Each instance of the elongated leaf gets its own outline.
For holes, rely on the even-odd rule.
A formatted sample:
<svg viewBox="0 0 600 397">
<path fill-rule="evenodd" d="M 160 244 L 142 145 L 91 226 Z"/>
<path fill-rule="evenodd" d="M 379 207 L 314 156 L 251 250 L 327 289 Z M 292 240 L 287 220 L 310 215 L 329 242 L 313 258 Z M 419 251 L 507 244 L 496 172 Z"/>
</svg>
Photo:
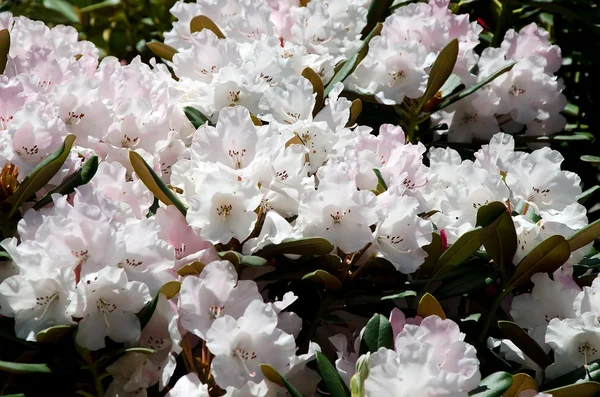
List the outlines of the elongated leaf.
<svg viewBox="0 0 600 397">
<path fill-rule="evenodd" d="M 507 288 L 510 289 L 526 284 L 530 279 L 533 274 L 543 272 L 553 272 L 568 260 L 571 250 L 569 244 L 562 236 L 554 235 L 545 240 L 533 249 L 518 265 L 514 274 L 507 284 Z"/>
<path fill-rule="evenodd" d="M 8 29 L 2 29 L 0 32 L 0 74 L 3 74 L 5 70 L 7 64 L 9 51 L 10 51 L 10 34 Z"/>
<path fill-rule="evenodd" d="M 50 373 L 52 372 L 48 365 L 44 364 L 18 363 L 14 362 L 0 361 L 0 372 L 4 372 L 15 373 L 19 374 L 22 373 Z"/>
<path fill-rule="evenodd" d="M 600 185 L 596 185 L 591 188 L 588 189 L 581 194 L 581 195 L 577 197 L 577 201 L 581 204 L 585 204 L 588 200 L 596 191 L 600 189 Z"/>
<path fill-rule="evenodd" d="M 243 255 L 237 252 L 233 251 L 228 251 L 224 252 L 220 252 L 219 255 L 222 259 L 230 261 L 235 266 L 241 265 L 253 267 L 261 267 L 267 264 L 267 260 L 261 257 L 253 255 Z"/>
<path fill-rule="evenodd" d="M 79 11 L 82 14 L 100 10 L 107 8 L 113 8 L 121 4 L 120 0 L 107 0 L 102 2 L 94 4 L 81 8 Z"/>
<path fill-rule="evenodd" d="M 145 44 L 156 56 L 171 61 L 173 60 L 173 56 L 177 53 L 177 50 L 163 43 L 156 41 L 151 42 Z"/>
<path fill-rule="evenodd" d="M 324 90 L 324 97 L 328 97 L 335 84 L 339 82 L 343 82 L 356 68 L 368 53 L 368 42 L 374 37 L 380 34 L 383 26 L 383 23 L 378 23 L 364 40 L 358 51 L 349 58 L 331 80 Z"/>
<path fill-rule="evenodd" d="M 600 163 L 600 157 L 598 156 L 588 155 L 584 155 L 580 157 L 581 160 L 585 162 L 596 163 Z"/>
<path fill-rule="evenodd" d="M 432 233 L 432 242 L 428 245 L 423 248 L 428 255 L 425 259 L 423 264 L 418 268 L 417 273 L 417 279 L 420 279 L 428 277 L 434 269 L 442 253 L 442 241 L 440 235 L 436 233 Z"/>
<path fill-rule="evenodd" d="M 167 205 L 174 205 L 185 217 L 187 210 L 185 205 L 178 199 L 173 191 L 167 187 L 157 174 L 154 171 L 137 152 L 131 151 L 129 153 L 129 160 L 134 170 L 140 179 L 149 190 L 162 202 Z"/>
<path fill-rule="evenodd" d="M 162 285 L 160 289 L 159 288 L 159 293 L 162 293 L 168 299 L 170 299 L 176 296 L 179 292 L 181 288 L 181 282 L 176 280 L 171 280 Z"/>
<path fill-rule="evenodd" d="M 376 1 L 372 1 L 369 7 L 367 15 L 367 23 L 361 32 L 362 36 L 367 35 L 376 26 L 378 22 L 382 22 L 390 12 L 390 8 L 394 2 L 394 0 L 378 0 Z"/>
<path fill-rule="evenodd" d="M 380 314 L 374 314 L 367 324 L 360 343 L 360 356 L 368 352 L 375 353 L 379 348 L 384 347 L 392 350 L 394 345 L 393 336 L 393 331 L 389 320 L 384 316 Z"/>
<path fill-rule="evenodd" d="M 225 37 L 221 30 L 218 27 L 209 17 L 203 15 L 199 15 L 194 17 L 190 22 L 190 29 L 191 33 L 198 32 L 204 29 L 207 29 L 211 31 L 220 39 L 224 39 Z"/>
<path fill-rule="evenodd" d="M 316 95 L 315 103 L 313 111 L 313 115 L 315 115 L 320 111 L 324 101 L 324 88 L 323 83 L 319 75 L 312 70 L 309 66 L 302 71 L 302 76 L 311 82 L 313 87 L 313 91 Z"/>
<path fill-rule="evenodd" d="M 151 301 L 147 303 L 137 315 L 140 322 L 141 329 L 143 330 L 150 320 L 153 314 L 156 309 L 160 295 L 158 292 Z"/>
<path fill-rule="evenodd" d="M 598 391 L 600 391 L 600 383 L 596 382 L 583 382 L 576 384 L 570 385 L 555 389 L 544 391 L 544 393 L 552 395 L 554 397 L 593 397 L 597 395 Z"/>
<path fill-rule="evenodd" d="M 198 110 L 192 107 L 188 106 L 187 106 L 185 107 L 184 108 L 184 112 L 186 116 L 188 119 L 196 129 L 208 122 L 210 126 L 210 122 L 208 118 Z"/>
<path fill-rule="evenodd" d="M 435 296 L 441 300 L 456 296 L 462 295 L 469 292 L 483 289 L 497 278 L 499 274 L 486 267 L 481 267 L 472 269 L 462 277 L 455 278 L 444 282 L 440 287 L 435 290 Z"/>
<path fill-rule="evenodd" d="M 587 226 L 578 232 L 568 239 L 568 241 L 571 251 L 574 251 L 583 247 L 592 242 L 597 238 L 600 237 L 600 220 L 598 220 Z"/>
<path fill-rule="evenodd" d="M 448 273 L 455 267 L 463 262 L 479 249 L 482 245 L 480 234 L 483 228 L 479 227 L 464 234 L 442 254 L 434 270 L 434 277 L 440 277 Z"/>
<path fill-rule="evenodd" d="M 63 0 L 44 0 L 43 3 L 44 7 L 55 10 L 61 14 L 65 17 L 72 23 L 76 24 L 81 22 L 79 15 L 76 9 L 72 4 L 67 1 Z"/>
<path fill-rule="evenodd" d="M 512 385 L 513 379 L 510 373 L 504 372 L 497 372 L 490 375 L 481 381 L 479 387 L 468 393 L 470 397 L 499 397 L 503 395 Z"/>
<path fill-rule="evenodd" d="M 443 48 L 436 59 L 431 69 L 428 80 L 426 90 L 420 101 L 419 110 L 432 98 L 435 96 L 451 75 L 457 60 L 459 48 L 458 40 L 454 39 Z"/>
<path fill-rule="evenodd" d="M 334 290 L 338 290 L 342 288 L 342 283 L 339 279 L 328 272 L 324 270 L 319 269 L 319 270 L 314 271 L 307 274 L 302 277 L 302 280 L 310 280 L 315 282 L 319 284 L 327 289 Z"/>
<path fill-rule="evenodd" d="M 419 302 L 417 311 L 417 315 L 424 318 L 433 315 L 439 316 L 442 320 L 446 319 L 446 315 L 441 306 L 435 297 L 429 293 L 425 293 Z"/>
<path fill-rule="evenodd" d="M 540 367 L 545 368 L 552 364 L 552 361 L 540 346 L 521 328 L 513 322 L 509 321 L 498 321 L 498 326 L 503 332 L 507 339 L 511 340 L 519 349 L 532 360 L 537 363 Z"/>
<path fill-rule="evenodd" d="M 66 195 L 74 192 L 76 187 L 84 185 L 88 183 L 96 173 L 98 168 L 98 156 L 92 156 L 75 172 L 64 179 L 60 185 L 52 189 L 41 198 L 33 207 L 34 209 L 38 209 L 48 204 L 52 201 L 51 195 L 57 193 L 62 195 Z"/>
<path fill-rule="evenodd" d="M 484 227 L 481 238 L 486 251 L 494 261 L 496 263 L 503 268 L 512 270 L 513 266 L 512 262 L 517 249 L 517 236 L 512 217 L 505 205 L 500 202 L 494 202 L 483 206 L 478 210 L 477 217 L 477 226 Z"/>
<path fill-rule="evenodd" d="M 413 296 L 417 296 L 417 292 L 416 291 L 408 290 L 409 291 L 404 291 L 392 295 L 388 295 L 381 298 L 381 300 L 401 299 L 404 298 Z"/>
<path fill-rule="evenodd" d="M 36 166 L 19 186 L 9 201 L 13 205 L 9 214 L 9 219 L 13 215 L 21 204 L 26 200 L 33 195 L 47 184 L 61 168 L 68 155 L 75 140 L 75 135 L 70 134 L 65 139 L 63 143 L 59 149 Z"/>
<path fill-rule="evenodd" d="M 377 178 L 378 182 L 378 187 L 380 186 L 382 190 L 381 191 L 381 192 L 389 190 L 387 184 L 384 179 L 380 171 L 380 170 L 375 168 L 373 171 L 375 174 Z"/>
<path fill-rule="evenodd" d="M 472 94 L 481 88 L 497 78 L 503 74 L 506 73 L 512 69 L 517 62 L 514 62 L 510 64 L 505 66 L 494 73 L 480 82 L 471 87 L 461 91 L 455 94 L 450 96 L 441 102 L 433 111 L 437 111 L 442 109 Z"/>
<path fill-rule="evenodd" d="M 595 361 L 588 363 L 587 369 L 583 366 L 566 374 L 559 377 L 548 382 L 543 385 L 542 390 L 546 390 L 559 388 L 563 386 L 581 382 L 583 380 L 600 381 L 600 360 L 595 360 Z"/>
<path fill-rule="evenodd" d="M 55 343 L 60 341 L 75 329 L 75 326 L 67 325 L 56 325 L 58 326 L 53 326 L 41 331 L 36 334 L 36 341 L 44 343 Z"/>
<path fill-rule="evenodd" d="M 271 366 L 267 364 L 260 364 L 260 368 L 265 378 L 281 386 L 286 388 L 291 397 L 303 397 L 303 395 L 288 381 L 281 375 Z"/>
<path fill-rule="evenodd" d="M 362 102 L 360 99 L 354 99 L 351 104 L 350 109 L 350 116 L 348 122 L 347 121 L 346 127 L 350 127 L 354 125 L 356 122 L 363 109 Z"/>
<path fill-rule="evenodd" d="M 333 251 L 334 247 L 329 241 L 323 238 L 313 237 L 309 238 L 304 238 L 275 245 L 268 245 L 258 252 L 256 255 L 267 258 L 280 254 L 312 255 L 325 255 L 330 253 Z"/>
<path fill-rule="evenodd" d="M 519 373 L 514 375 L 513 376 L 513 382 L 511 387 L 504 393 L 503 397 L 518 397 L 521 392 L 528 390 L 533 390 L 537 391 L 538 390 L 536 381 L 528 375 L 524 373 Z"/>
<path fill-rule="evenodd" d="M 336 369 L 322 353 L 317 351 L 316 354 L 316 358 L 318 370 L 328 391 L 330 396 L 335 397 L 350 397 L 350 392 L 345 384 L 340 377 Z"/>
</svg>

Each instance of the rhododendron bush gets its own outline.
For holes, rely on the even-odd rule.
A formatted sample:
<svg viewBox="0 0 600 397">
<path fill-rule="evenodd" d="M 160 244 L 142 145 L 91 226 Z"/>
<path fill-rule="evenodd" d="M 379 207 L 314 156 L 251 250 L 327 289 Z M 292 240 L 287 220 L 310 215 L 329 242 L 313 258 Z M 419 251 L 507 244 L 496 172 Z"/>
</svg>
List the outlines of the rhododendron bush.
<svg viewBox="0 0 600 397">
<path fill-rule="evenodd" d="M 0 13 L 0 360 L 1 394 L 108 396 L 331 396 L 335 397 L 426 396 L 594 396 L 600 389 L 600 290 L 594 246 L 600 223 L 589 223 L 580 176 L 563 168 L 563 155 L 546 144 L 566 126 L 564 84 L 555 74 L 562 65 L 561 51 L 535 23 L 507 32 L 497 45 L 479 50 L 484 26 L 450 10 L 448 0 L 400 5 L 370 0 L 201 1 L 175 3 L 170 12 L 177 18 L 162 40 L 147 43 L 156 56 L 147 65 L 139 57 L 128 63 L 110 56 L 100 59 L 98 49 L 65 25 L 52 26 L 7 12 Z M 361 125 L 361 111 L 366 103 L 382 108 L 382 123 Z M 451 148 L 482 141 L 470 154 Z"/>
</svg>

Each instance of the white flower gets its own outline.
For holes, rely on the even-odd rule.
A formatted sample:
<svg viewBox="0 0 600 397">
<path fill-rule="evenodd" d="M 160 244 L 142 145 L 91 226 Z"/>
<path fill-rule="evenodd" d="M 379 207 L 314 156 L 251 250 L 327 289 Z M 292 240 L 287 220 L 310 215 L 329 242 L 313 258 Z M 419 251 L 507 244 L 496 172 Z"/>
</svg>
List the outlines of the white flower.
<svg viewBox="0 0 600 397">
<path fill-rule="evenodd" d="M 432 223 L 417 216 L 418 200 L 413 197 L 401 196 L 397 189 L 389 190 L 377 196 L 378 207 L 380 208 L 382 220 L 375 232 L 377 247 L 384 257 L 390 261 L 396 269 L 406 274 L 414 272 L 423 262 L 428 254 L 421 248 L 431 243 L 433 228 Z"/>
<path fill-rule="evenodd" d="M 319 171 L 319 186 L 318 190 L 304 194 L 301 198 L 296 226 L 305 237 L 323 237 L 346 253 L 355 252 L 374 240 L 370 227 L 378 221 L 375 213 L 376 197 L 371 191 L 358 191 L 355 183 L 348 175 L 348 166 L 344 163 L 336 163 L 332 161 Z"/>
<path fill-rule="evenodd" d="M 77 288 L 78 300 L 70 305 L 68 312 L 76 318 L 81 318 L 76 336 L 76 341 L 80 346 L 93 350 L 98 350 L 105 346 L 104 338 L 107 336 L 117 342 L 133 342 L 139 339 L 141 331 L 139 320 L 136 315 L 151 298 L 146 285 L 135 281 L 129 282 L 123 269 L 111 267 L 105 267 L 98 272 L 89 274 L 80 281 Z"/>
<path fill-rule="evenodd" d="M 284 373 L 291 359 L 295 355 L 296 347 L 293 336 L 286 333 L 277 328 L 277 316 L 271 307 L 265 304 L 260 300 L 254 300 L 247 308 L 243 316 L 236 320 L 228 314 L 215 320 L 207 334 L 206 343 L 211 353 L 215 355 L 211 365 L 211 370 L 216 382 L 221 388 L 232 387 L 241 388 L 248 381 L 259 382 L 264 378 L 259 368 L 259 364 L 267 364 Z"/>
<path fill-rule="evenodd" d="M 180 320 L 182 327 L 204 339 L 215 320 L 226 315 L 230 316 L 235 320 L 242 316 L 249 304 L 254 300 L 261 299 L 256 283 L 250 280 L 239 280 L 235 269 L 229 261 L 215 261 L 208 264 L 202 271 L 199 277 L 186 276 L 182 283 L 179 302 Z"/>
<path fill-rule="evenodd" d="M 190 373 L 178 379 L 175 385 L 164 397 L 209 397 L 208 388 L 207 384 L 202 384 L 195 373 Z"/>
<path fill-rule="evenodd" d="M 76 301 L 75 288 L 75 274 L 70 268 L 63 268 L 52 270 L 40 268 L 36 272 L 23 275 L 14 275 L 4 280 L 0 285 L 0 314 L 15 318 L 15 332 L 18 337 L 32 341 L 36 339 L 36 333 L 52 326 L 76 324 L 66 311 L 68 306 Z"/>
</svg>

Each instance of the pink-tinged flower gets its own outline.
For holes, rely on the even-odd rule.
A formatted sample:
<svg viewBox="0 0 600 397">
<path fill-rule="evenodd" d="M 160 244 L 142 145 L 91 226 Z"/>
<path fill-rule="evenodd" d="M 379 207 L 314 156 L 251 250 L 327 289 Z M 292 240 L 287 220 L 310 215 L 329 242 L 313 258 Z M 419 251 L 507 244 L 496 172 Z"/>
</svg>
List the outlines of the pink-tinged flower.
<svg viewBox="0 0 600 397">
<path fill-rule="evenodd" d="M 179 378 L 175 385 L 164 397 L 209 397 L 208 388 L 207 384 L 202 384 L 195 373 L 190 373 L 186 375 Z"/>
</svg>

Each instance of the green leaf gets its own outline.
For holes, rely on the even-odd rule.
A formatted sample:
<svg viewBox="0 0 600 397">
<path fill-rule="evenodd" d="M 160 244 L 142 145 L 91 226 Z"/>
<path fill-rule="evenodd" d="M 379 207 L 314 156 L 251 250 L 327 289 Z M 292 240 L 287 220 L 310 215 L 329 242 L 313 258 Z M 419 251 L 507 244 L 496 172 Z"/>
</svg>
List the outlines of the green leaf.
<svg viewBox="0 0 600 397">
<path fill-rule="evenodd" d="M 62 195 L 66 195 L 74 192 L 76 187 L 84 185 L 90 181 L 97 171 L 98 167 L 98 156 L 92 156 L 74 173 L 66 177 L 60 185 L 52 189 L 41 198 L 33 207 L 35 209 L 39 209 L 52 202 L 51 195 L 57 193 Z"/>
<path fill-rule="evenodd" d="M 532 275 L 536 273 L 545 272 L 552 273 L 569 259 L 571 250 L 569 244 L 562 236 L 554 235 L 545 240 L 533 249 L 517 266 L 514 274 L 509 281 L 506 288 L 510 290 L 523 285 L 529 282 Z"/>
<path fill-rule="evenodd" d="M 587 369 L 583 366 L 577 369 L 559 377 L 548 382 L 543 385 L 543 390 L 560 388 L 565 385 L 569 385 L 575 383 L 579 383 L 584 380 L 600 381 L 600 360 L 595 360 L 595 361 L 588 363 Z"/>
<path fill-rule="evenodd" d="M 61 168 L 68 155 L 75 140 L 75 135 L 69 134 L 65 139 L 63 143 L 59 149 L 36 166 L 19 186 L 9 201 L 13 205 L 9 214 L 9 219 L 13 215 L 22 203 L 33 195 L 47 184 Z"/>
<path fill-rule="evenodd" d="M 441 300 L 465 294 L 475 290 L 481 290 L 491 283 L 494 279 L 498 277 L 498 273 L 486 267 L 480 266 L 480 267 L 472 269 L 462 277 L 458 277 L 444 282 L 440 287 L 435 290 L 436 297 Z"/>
<path fill-rule="evenodd" d="M 369 7 L 367 15 L 367 23 L 361 32 L 362 36 L 367 35 L 376 26 L 378 22 L 382 22 L 385 18 L 390 12 L 390 8 L 394 2 L 394 0 L 379 0 L 375 1 L 372 1 Z"/>
<path fill-rule="evenodd" d="M 8 56 L 10 49 L 10 34 L 8 29 L 2 29 L 0 32 L 0 74 L 4 73 L 8 60 Z"/>
<path fill-rule="evenodd" d="M 433 315 L 435 315 L 439 317 L 443 320 L 447 318 L 441 306 L 435 297 L 429 293 L 425 293 L 419 302 L 417 310 L 417 316 L 424 318 Z"/>
<path fill-rule="evenodd" d="M 55 10 L 64 16 L 72 23 L 77 24 L 81 22 L 79 15 L 76 9 L 72 4 L 67 1 L 63 0 L 43 0 L 44 7 Z"/>
<path fill-rule="evenodd" d="M 583 383 L 574 384 L 555 389 L 544 391 L 544 393 L 552 395 L 554 397 L 571 397 L 575 396 L 580 397 L 594 397 L 600 389 L 600 383 L 596 382 L 581 382 Z"/>
<path fill-rule="evenodd" d="M 166 205 L 174 205 L 185 217 L 187 210 L 185 205 L 180 201 L 172 190 L 168 188 L 160 178 L 154 171 L 137 152 L 131 151 L 129 153 L 129 159 L 132 166 L 137 175 L 144 184 L 154 195 L 157 198 Z"/>
<path fill-rule="evenodd" d="M 208 118 L 198 110 L 192 107 L 188 106 L 187 106 L 185 107 L 184 108 L 184 112 L 186 116 L 188 119 L 196 129 L 208 122 L 210 125 L 210 122 Z"/>
<path fill-rule="evenodd" d="M 336 369 L 330 362 L 321 352 L 317 351 L 316 356 L 317 365 L 319 373 L 331 397 L 350 397 L 350 392 L 344 382 L 343 382 Z"/>
<path fill-rule="evenodd" d="M 41 364 L 21 363 L 2 361 L 0 359 L 0 372 L 6 372 L 19 374 L 26 373 L 52 373 L 51 369 L 49 368 L 47 364 Z"/>
<path fill-rule="evenodd" d="M 350 109 L 350 116 L 348 122 L 347 121 L 346 127 L 350 127 L 354 125 L 356 122 L 363 109 L 362 102 L 360 99 L 354 99 L 351 104 Z"/>
<path fill-rule="evenodd" d="M 156 56 L 171 61 L 173 60 L 173 56 L 177 53 L 177 50 L 163 43 L 156 41 L 151 42 L 145 44 Z"/>
<path fill-rule="evenodd" d="M 256 254 L 262 257 L 271 257 L 275 255 L 282 254 L 311 255 L 325 255 L 330 253 L 333 251 L 334 247 L 329 241 L 323 238 L 316 237 L 312 238 L 302 238 L 297 240 L 285 242 L 278 244 L 267 245 Z"/>
<path fill-rule="evenodd" d="M 484 228 L 481 237 L 482 241 L 487 253 L 494 261 L 500 268 L 513 270 L 513 259 L 517 249 L 517 236 L 512 217 L 505 205 L 500 202 L 493 202 L 479 208 L 477 215 L 477 221 L 476 225 Z"/>
<path fill-rule="evenodd" d="M 41 331 L 36 334 L 36 341 L 44 343 L 55 343 L 60 341 L 75 329 L 75 326 L 69 325 L 56 325 L 58 326 L 53 326 Z"/>
<path fill-rule="evenodd" d="M 418 268 L 417 273 L 417 279 L 420 279 L 428 277 L 434 269 L 442 253 L 442 241 L 440 235 L 436 233 L 432 233 L 432 242 L 428 245 L 423 248 L 428 255 L 425 259 L 423 264 Z"/>
<path fill-rule="evenodd" d="M 375 174 L 377 178 L 378 182 L 378 187 L 381 186 L 381 188 L 384 190 L 382 191 L 387 191 L 388 189 L 387 183 L 385 181 L 380 171 L 380 170 L 375 168 L 373 171 Z"/>
<path fill-rule="evenodd" d="M 404 298 L 413 296 L 417 296 L 417 291 L 408 290 L 407 291 L 403 291 L 392 295 L 388 295 L 381 298 L 381 300 L 401 299 Z"/>
<path fill-rule="evenodd" d="M 171 299 L 176 296 L 179 292 L 181 288 L 181 282 L 176 280 L 171 280 L 162 285 L 160 289 L 159 288 L 159 293 L 162 293 L 167 299 Z"/>
<path fill-rule="evenodd" d="M 581 161 L 595 163 L 600 163 L 600 157 L 591 155 L 584 155 L 580 157 Z"/>
<path fill-rule="evenodd" d="M 219 258 L 230 261 L 234 266 L 242 265 L 252 267 L 261 267 L 267 264 L 267 260 L 261 257 L 252 255 L 243 255 L 237 252 L 233 251 L 227 251 L 225 252 L 220 252 L 217 254 L 221 257 Z"/>
<path fill-rule="evenodd" d="M 201 273 L 205 266 L 206 265 L 198 261 L 193 262 L 185 265 L 178 269 L 177 272 L 180 276 L 193 275 L 197 276 Z"/>
<path fill-rule="evenodd" d="M 261 371 L 265 377 L 267 379 L 274 383 L 286 388 L 291 397 L 303 397 L 303 395 L 290 383 L 271 366 L 267 364 L 260 364 Z"/>
<path fill-rule="evenodd" d="M 510 340 L 526 355 L 543 369 L 552 364 L 552 361 L 536 341 L 531 338 L 526 332 L 515 323 L 510 321 L 498 321 L 498 326 L 502 331 L 506 338 Z"/>
<path fill-rule="evenodd" d="M 209 17 L 203 15 L 199 15 L 194 17 L 190 22 L 190 29 L 191 33 L 198 32 L 204 29 L 207 29 L 211 31 L 220 39 L 224 39 L 225 37 L 221 30 L 218 27 Z"/>
<path fill-rule="evenodd" d="M 120 5 L 120 0 L 107 0 L 102 2 L 94 4 L 81 8 L 79 11 L 82 14 L 91 12 L 101 10 L 105 8 L 111 8 Z"/>
<path fill-rule="evenodd" d="M 338 290 L 342 288 L 342 283 L 339 279 L 328 272 L 324 270 L 319 269 L 319 270 L 314 271 L 307 274 L 302 277 L 302 280 L 310 280 L 315 282 L 320 285 L 329 290 Z"/>
<path fill-rule="evenodd" d="M 572 252 L 585 246 L 592 242 L 597 238 L 600 237 L 600 220 L 597 220 L 576 233 L 568 239 L 568 243 Z"/>
<path fill-rule="evenodd" d="M 368 352 L 375 353 L 379 348 L 384 347 L 392 350 L 394 345 L 393 336 L 393 331 L 389 320 L 384 316 L 380 314 L 374 314 L 367 324 L 360 344 L 360 356 Z"/>
<path fill-rule="evenodd" d="M 463 262 L 479 249 L 482 245 L 480 233 L 481 235 L 482 227 L 478 227 L 464 234 L 441 255 L 434 270 L 434 277 L 441 277 Z"/>
<path fill-rule="evenodd" d="M 324 87 L 321 78 L 314 70 L 307 66 L 302 72 L 302 76 L 308 80 L 309 80 L 313 87 L 313 91 L 316 95 L 315 104 L 313 110 L 313 116 L 317 114 L 320 111 L 324 101 Z"/>
<path fill-rule="evenodd" d="M 510 64 L 505 66 L 494 73 L 490 76 L 484 79 L 473 86 L 463 90 L 455 94 L 451 95 L 442 101 L 433 111 L 438 111 L 468 96 L 472 94 L 481 88 L 497 78 L 503 74 L 506 73 L 512 69 L 517 62 L 514 62 Z"/>
<path fill-rule="evenodd" d="M 137 315 L 140 322 L 140 328 L 143 330 L 150 320 L 153 314 L 156 309 L 160 295 L 158 292 L 151 301 L 147 303 Z"/>
<path fill-rule="evenodd" d="M 583 204 L 588 201 L 588 200 L 596 191 L 600 189 L 600 185 L 596 185 L 591 188 L 590 188 L 585 191 L 579 196 L 577 198 L 578 203 Z"/>
<path fill-rule="evenodd" d="M 511 374 L 504 372 L 497 372 L 490 375 L 481 381 L 479 386 L 475 389 L 468 393 L 470 397 L 500 397 L 511 387 L 513 380 Z"/>
<path fill-rule="evenodd" d="M 364 40 L 361 46 L 356 53 L 351 56 L 334 76 L 324 90 L 324 97 L 328 97 L 335 84 L 339 82 L 343 82 L 356 68 L 368 53 L 368 44 L 371 39 L 376 36 L 379 35 L 382 29 L 383 25 L 382 23 L 378 23 Z"/>
<path fill-rule="evenodd" d="M 437 57 L 430 71 L 426 90 L 420 101 L 419 107 L 418 108 L 419 112 L 428 101 L 435 96 L 451 75 L 457 60 L 459 48 L 458 40 L 454 39 L 443 48 Z"/>
</svg>

